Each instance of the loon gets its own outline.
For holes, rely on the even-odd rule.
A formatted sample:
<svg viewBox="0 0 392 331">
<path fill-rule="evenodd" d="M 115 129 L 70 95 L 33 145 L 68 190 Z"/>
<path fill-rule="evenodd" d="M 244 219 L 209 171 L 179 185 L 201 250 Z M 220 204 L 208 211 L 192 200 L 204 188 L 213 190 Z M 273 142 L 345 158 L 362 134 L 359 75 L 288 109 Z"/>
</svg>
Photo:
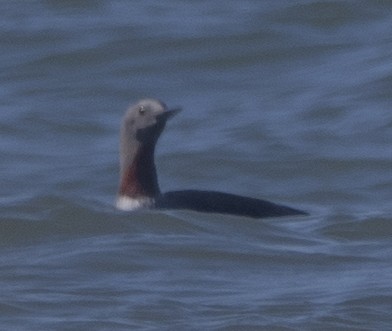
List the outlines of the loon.
<svg viewBox="0 0 392 331">
<path fill-rule="evenodd" d="M 129 108 L 123 118 L 120 137 L 120 182 L 116 205 L 119 210 L 135 210 L 141 208 L 172 209 L 183 209 L 201 212 L 227 214 L 257 218 L 302 215 L 307 215 L 306 212 L 286 206 L 259 199 L 241 196 L 233 194 L 214 191 L 188 190 L 174 191 L 161 193 L 158 182 L 154 158 L 155 146 L 168 120 L 178 113 L 180 109 L 168 109 L 164 102 L 153 99 L 144 99 Z"/>
</svg>

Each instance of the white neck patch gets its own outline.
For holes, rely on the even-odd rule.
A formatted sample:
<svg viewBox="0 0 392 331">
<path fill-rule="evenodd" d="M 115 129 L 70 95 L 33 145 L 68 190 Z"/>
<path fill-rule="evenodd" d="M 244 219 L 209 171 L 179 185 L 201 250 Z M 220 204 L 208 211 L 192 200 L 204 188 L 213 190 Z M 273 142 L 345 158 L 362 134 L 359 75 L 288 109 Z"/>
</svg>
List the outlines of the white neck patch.
<svg viewBox="0 0 392 331">
<path fill-rule="evenodd" d="M 155 199 L 147 197 L 143 197 L 137 198 L 138 199 L 127 197 L 129 196 L 122 196 L 118 196 L 117 200 L 116 201 L 116 207 L 121 210 L 128 211 L 130 211 L 145 207 L 149 207 L 153 205 Z"/>
</svg>

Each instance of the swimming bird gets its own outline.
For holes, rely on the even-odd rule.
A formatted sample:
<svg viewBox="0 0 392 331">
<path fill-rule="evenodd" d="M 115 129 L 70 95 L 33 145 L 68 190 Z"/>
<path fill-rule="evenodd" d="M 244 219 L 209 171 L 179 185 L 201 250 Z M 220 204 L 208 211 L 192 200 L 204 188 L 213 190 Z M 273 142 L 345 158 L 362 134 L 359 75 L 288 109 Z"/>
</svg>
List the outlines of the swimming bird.
<svg viewBox="0 0 392 331">
<path fill-rule="evenodd" d="M 125 114 L 122 122 L 120 138 L 120 184 L 116 204 L 117 208 L 124 210 L 134 210 L 139 208 L 182 209 L 213 213 L 228 214 L 258 218 L 297 215 L 307 215 L 303 211 L 264 200 L 241 196 L 234 194 L 213 191 L 189 190 L 174 191 L 161 193 L 158 182 L 154 156 L 156 144 L 168 120 L 178 113 L 180 109 L 169 109 L 163 102 L 153 99 L 144 99 L 129 108 Z"/>
</svg>

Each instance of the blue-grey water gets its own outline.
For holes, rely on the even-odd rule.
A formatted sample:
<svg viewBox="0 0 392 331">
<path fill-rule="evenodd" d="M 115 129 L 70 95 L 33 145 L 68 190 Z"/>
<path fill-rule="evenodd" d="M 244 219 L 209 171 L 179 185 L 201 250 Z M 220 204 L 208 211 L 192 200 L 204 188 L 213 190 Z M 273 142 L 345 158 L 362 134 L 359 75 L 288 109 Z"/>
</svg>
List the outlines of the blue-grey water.
<svg viewBox="0 0 392 331">
<path fill-rule="evenodd" d="M 311 0 L 289 1 L 105 1 L 3 0 L 0 7 L 0 330 L 383 330 L 392 329 L 392 3 L 388 1 Z M 133 213 L 120 212 L 113 207 L 118 183 L 118 137 L 121 118 L 128 105 L 144 97 L 160 98 L 170 106 L 181 106 L 184 110 L 170 122 L 157 147 L 157 163 L 161 189 L 211 189 L 271 200 L 309 211 L 311 216 L 274 219 L 255 219 L 182 211 L 141 211 Z"/>
</svg>

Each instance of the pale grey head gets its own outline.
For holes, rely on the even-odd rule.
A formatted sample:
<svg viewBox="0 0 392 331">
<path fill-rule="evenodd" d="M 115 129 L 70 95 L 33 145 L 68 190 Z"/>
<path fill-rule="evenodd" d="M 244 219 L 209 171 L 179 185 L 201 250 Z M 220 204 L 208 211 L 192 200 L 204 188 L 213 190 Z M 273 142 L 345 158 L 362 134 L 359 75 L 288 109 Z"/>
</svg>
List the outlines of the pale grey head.
<svg viewBox="0 0 392 331">
<path fill-rule="evenodd" d="M 120 186 L 117 201 L 117 207 L 121 209 L 134 209 L 139 207 L 151 205 L 160 193 L 156 172 L 154 158 L 155 145 L 166 124 L 167 120 L 179 111 L 179 109 L 169 110 L 163 102 L 153 99 L 144 99 L 129 108 L 124 116 L 121 129 L 120 146 Z"/>
</svg>

